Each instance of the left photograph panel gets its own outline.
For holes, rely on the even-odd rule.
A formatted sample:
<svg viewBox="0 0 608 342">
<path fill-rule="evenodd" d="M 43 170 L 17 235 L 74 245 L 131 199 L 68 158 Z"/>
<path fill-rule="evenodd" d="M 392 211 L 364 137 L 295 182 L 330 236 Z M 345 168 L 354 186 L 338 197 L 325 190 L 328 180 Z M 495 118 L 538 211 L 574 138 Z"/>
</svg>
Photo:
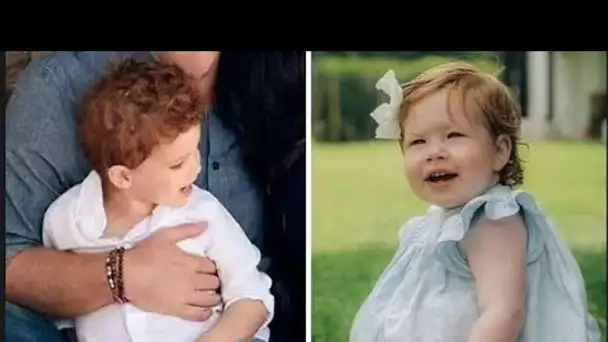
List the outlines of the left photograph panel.
<svg viewBox="0 0 608 342">
<path fill-rule="evenodd" d="M 117 342 L 306 341 L 306 51 L 271 51 L 249 52 L 207 51 L 10 51 L 6 52 L 5 163 L 5 340 L 9 342 L 110 341 Z"/>
</svg>

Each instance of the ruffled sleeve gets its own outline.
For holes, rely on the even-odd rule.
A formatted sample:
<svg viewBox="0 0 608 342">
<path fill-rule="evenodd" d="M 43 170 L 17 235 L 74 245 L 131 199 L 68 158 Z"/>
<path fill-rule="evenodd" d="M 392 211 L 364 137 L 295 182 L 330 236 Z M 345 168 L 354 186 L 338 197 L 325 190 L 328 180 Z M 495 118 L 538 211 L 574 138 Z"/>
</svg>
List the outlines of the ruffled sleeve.
<svg viewBox="0 0 608 342">
<path fill-rule="evenodd" d="M 471 277 L 469 265 L 459 252 L 457 243 L 463 239 L 467 233 L 474 228 L 479 219 L 484 218 L 495 220 L 519 214 L 523 217 L 528 233 L 527 258 L 528 265 L 535 262 L 542 252 L 544 245 L 543 229 L 537 223 L 540 214 L 542 215 L 533 198 L 529 193 L 522 191 L 513 191 L 507 187 L 497 186 L 483 195 L 472 200 L 463 207 L 460 213 L 451 216 L 444 221 L 435 248 L 435 254 L 442 264 L 449 270 L 467 278 Z"/>
</svg>

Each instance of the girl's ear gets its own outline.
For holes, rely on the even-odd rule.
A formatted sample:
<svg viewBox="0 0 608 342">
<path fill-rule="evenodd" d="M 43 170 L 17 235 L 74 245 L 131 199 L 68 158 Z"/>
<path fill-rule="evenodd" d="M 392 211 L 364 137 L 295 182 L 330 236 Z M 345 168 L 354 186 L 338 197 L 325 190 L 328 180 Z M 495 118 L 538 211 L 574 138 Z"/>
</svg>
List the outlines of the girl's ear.
<svg viewBox="0 0 608 342">
<path fill-rule="evenodd" d="M 508 135 L 501 134 L 496 140 L 496 147 L 497 151 L 496 156 L 494 160 L 494 171 L 499 172 L 502 170 L 509 161 L 509 156 L 510 158 L 512 148 L 512 144 L 511 140 Z"/>
</svg>

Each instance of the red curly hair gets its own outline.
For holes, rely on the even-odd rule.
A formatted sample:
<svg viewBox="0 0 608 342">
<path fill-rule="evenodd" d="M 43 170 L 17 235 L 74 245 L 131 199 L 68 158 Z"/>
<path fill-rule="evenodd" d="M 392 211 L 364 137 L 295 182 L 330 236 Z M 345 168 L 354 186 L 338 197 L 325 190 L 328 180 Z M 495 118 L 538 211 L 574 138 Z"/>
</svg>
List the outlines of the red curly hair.
<svg viewBox="0 0 608 342">
<path fill-rule="evenodd" d="M 459 91 L 465 104 L 467 98 L 473 99 L 474 106 L 471 111 L 464 114 L 483 119 L 482 120 L 494 140 L 500 135 L 506 135 L 510 139 L 512 146 L 508 164 L 500 172 L 500 184 L 514 188 L 520 186 L 524 181 L 523 162 L 519 155 L 519 145 L 526 146 L 521 141 L 520 134 L 522 115 L 520 105 L 507 86 L 500 81 L 495 75 L 483 72 L 470 64 L 462 62 L 451 62 L 436 66 L 424 72 L 403 86 L 403 99 L 398 118 L 401 132 L 400 145 L 402 141 L 405 122 L 413 105 L 430 95 L 442 89 L 450 87 Z"/>
<path fill-rule="evenodd" d="M 182 71 L 179 67 L 157 61 L 137 61 L 129 59 L 112 68 L 94 87 L 84 100 L 83 111 L 79 127 L 81 140 L 85 154 L 94 170 L 103 175 L 112 165 L 123 165 L 131 169 L 137 168 L 152 152 L 154 148 L 161 144 L 173 141 L 180 134 L 201 123 L 207 108 L 200 93 L 195 86 L 195 80 Z"/>
</svg>

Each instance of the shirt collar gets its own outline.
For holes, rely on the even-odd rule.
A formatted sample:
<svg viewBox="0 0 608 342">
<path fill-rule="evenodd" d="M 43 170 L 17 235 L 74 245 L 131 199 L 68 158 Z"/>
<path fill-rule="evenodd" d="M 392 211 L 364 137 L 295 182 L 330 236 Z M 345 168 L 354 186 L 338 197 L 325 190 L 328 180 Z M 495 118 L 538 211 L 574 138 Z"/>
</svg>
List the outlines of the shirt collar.
<svg viewBox="0 0 608 342">
<path fill-rule="evenodd" d="M 102 181 L 100 175 L 95 171 L 91 171 L 81 184 L 80 192 L 78 198 L 76 212 L 76 222 L 80 231 L 87 239 L 96 240 L 102 238 L 107 226 L 107 218 L 104 206 Z M 149 218 L 148 225 L 154 227 L 158 226 L 161 222 L 162 218 L 177 209 L 172 207 L 159 205 L 153 211 Z M 126 237 L 130 235 L 130 231 L 124 236 Z"/>
</svg>

